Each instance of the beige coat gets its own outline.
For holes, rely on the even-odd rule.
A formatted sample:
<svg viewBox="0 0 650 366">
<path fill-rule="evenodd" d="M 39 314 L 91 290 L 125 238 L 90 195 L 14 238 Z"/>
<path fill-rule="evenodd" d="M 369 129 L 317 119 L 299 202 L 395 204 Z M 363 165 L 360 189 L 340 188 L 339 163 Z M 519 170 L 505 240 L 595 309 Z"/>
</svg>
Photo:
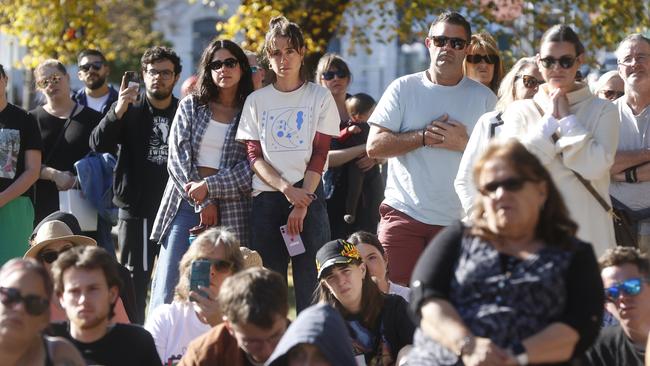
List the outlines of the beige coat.
<svg viewBox="0 0 650 366">
<path fill-rule="evenodd" d="M 508 107 L 502 117 L 504 121 L 502 136 L 518 138 L 532 152 L 536 155 L 548 170 L 562 195 L 572 218 L 579 226 L 577 237 L 592 244 L 598 257 L 608 248 L 615 246 L 614 231 L 611 217 L 576 177 L 571 170 L 578 172 L 593 185 L 597 192 L 609 203 L 610 168 L 613 163 L 617 148 L 620 122 L 617 109 L 611 102 L 599 99 L 592 95 L 587 86 L 567 94 L 571 112 L 577 119 L 577 126 L 564 134 L 555 142 L 543 135 L 539 126 L 542 117 L 535 105 L 536 102 L 544 111 L 551 101 L 543 85 L 532 100 L 517 101 Z"/>
</svg>

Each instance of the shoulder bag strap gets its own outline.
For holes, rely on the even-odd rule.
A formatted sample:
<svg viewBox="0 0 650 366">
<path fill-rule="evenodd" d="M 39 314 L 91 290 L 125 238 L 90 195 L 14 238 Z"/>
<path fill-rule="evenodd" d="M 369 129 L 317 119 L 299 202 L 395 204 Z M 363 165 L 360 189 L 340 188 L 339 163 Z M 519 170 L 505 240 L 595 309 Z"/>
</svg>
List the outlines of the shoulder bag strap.
<svg viewBox="0 0 650 366">
<path fill-rule="evenodd" d="M 43 162 L 43 165 L 47 165 L 50 161 L 53 156 L 56 149 L 63 139 L 65 132 L 69 126 L 74 115 L 77 109 L 78 104 L 76 102 L 75 105 L 72 110 L 57 138 L 50 152 L 46 158 Z"/>
</svg>

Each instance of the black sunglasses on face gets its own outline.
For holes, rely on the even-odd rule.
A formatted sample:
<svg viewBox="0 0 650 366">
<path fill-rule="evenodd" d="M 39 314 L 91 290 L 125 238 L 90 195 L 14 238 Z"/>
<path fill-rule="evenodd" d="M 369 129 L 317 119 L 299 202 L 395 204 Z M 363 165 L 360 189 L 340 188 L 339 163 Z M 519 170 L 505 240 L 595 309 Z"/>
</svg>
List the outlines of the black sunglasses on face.
<svg viewBox="0 0 650 366">
<path fill-rule="evenodd" d="M 467 43 L 467 41 L 463 39 L 459 38 L 442 36 L 432 36 L 428 37 L 433 41 L 433 43 L 436 47 L 443 48 L 446 44 L 450 44 L 453 49 L 460 50 L 464 49 Z"/>
<path fill-rule="evenodd" d="M 516 177 L 512 177 L 499 181 L 495 181 L 485 184 L 483 187 L 479 188 L 479 192 L 485 196 L 487 196 L 491 193 L 496 192 L 499 187 L 503 188 L 505 190 L 511 192 L 516 192 L 522 189 L 527 179 L 520 178 Z"/>
<path fill-rule="evenodd" d="M 563 56 L 558 59 L 549 56 L 539 60 L 544 68 L 549 69 L 553 67 L 557 62 L 562 68 L 567 69 L 572 68 L 575 63 L 577 57 L 567 56 Z"/>
<path fill-rule="evenodd" d="M 544 83 L 533 76 L 529 75 L 518 75 L 515 77 L 515 81 L 518 79 L 522 79 L 522 82 L 525 87 L 529 89 L 533 89 L 538 87 L 540 85 Z"/>
<path fill-rule="evenodd" d="M 214 267 L 216 271 L 224 273 L 232 269 L 233 265 L 233 263 L 229 261 L 220 259 L 200 258 L 201 260 L 205 260 L 211 262 Z"/>
<path fill-rule="evenodd" d="M 224 66 L 231 69 L 235 67 L 239 62 L 234 58 L 228 58 L 224 60 L 219 60 L 213 61 L 208 64 L 208 68 L 215 71 L 219 70 Z"/>
<path fill-rule="evenodd" d="M 322 75 L 322 79 L 329 81 L 333 79 L 334 79 L 335 76 L 340 79 L 342 79 L 348 76 L 347 72 L 346 72 L 342 70 L 338 70 L 336 71 L 328 71 L 323 73 Z"/>
<path fill-rule="evenodd" d="M 72 246 L 67 246 L 58 251 L 50 250 L 43 250 L 37 254 L 38 259 L 49 264 L 50 264 L 57 260 L 59 255 L 64 252 L 72 248 Z"/>
<path fill-rule="evenodd" d="M 622 91 L 610 90 L 600 90 L 599 93 L 603 95 L 606 99 L 611 100 L 615 100 L 623 96 L 624 94 L 624 92 Z"/>
<path fill-rule="evenodd" d="M 33 316 L 41 316 L 49 307 L 49 300 L 36 295 L 29 295 L 23 296 L 18 289 L 14 288 L 0 287 L 0 302 L 5 306 L 10 307 L 18 303 L 22 302 L 27 313 Z"/>
<path fill-rule="evenodd" d="M 494 55 L 490 55 L 490 54 L 486 55 L 472 54 L 473 55 L 468 55 L 466 56 L 466 60 L 468 63 L 477 64 L 481 63 L 482 60 L 491 65 L 496 63 L 498 60 L 498 56 Z"/>
<path fill-rule="evenodd" d="M 642 288 L 641 285 L 643 281 L 641 278 L 633 278 L 617 283 L 612 286 L 605 288 L 605 296 L 607 300 L 611 302 L 616 302 L 623 293 L 630 296 L 636 296 L 640 293 Z"/>
<path fill-rule="evenodd" d="M 91 62 L 81 65 L 79 65 L 79 69 L 85 72 L 88 72 L 91 68 L 98 71 L 99 70 L 103 67 L 104 63 L 101 61 L 94 61 L 96 62 Z"/>
</svg>

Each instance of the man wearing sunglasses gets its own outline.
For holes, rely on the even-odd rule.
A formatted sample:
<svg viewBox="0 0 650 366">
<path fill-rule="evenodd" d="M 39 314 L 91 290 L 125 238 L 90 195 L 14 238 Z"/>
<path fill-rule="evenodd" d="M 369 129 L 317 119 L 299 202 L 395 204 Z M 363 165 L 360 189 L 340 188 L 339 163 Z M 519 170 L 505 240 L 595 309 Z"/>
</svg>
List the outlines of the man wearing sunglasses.
<svg viewBox="0 0 650 366">
<path fill-rule="evenodd" d="M 103 115 L 107 113 L 110 107 L 118 98 L 118 92 L 106 82 L 109 74 L 110 70 L 105 57 L 102 52 L 92 49 L 87 49 L 78 54 L 78 66 L 79 70 L 77 74 L 80 80 L 84 83 L 85 87 L 76 92 L 72 98 L 78 103 L 99 112 Z"/>
<path fill-rule="evenodd" d="M 626 37 L 620 44 L 616 52 L 618 63 L 618 72 L 624 83 L 624 95 L 613 102 L 617 106 L 621 122 L 618 146 L 613 165 L 610 171 L 612 180 L 610 187 L 610 195 L 629 209 L 636 211 L 634 216 L 639 220 L 635 233 L 638 247 L 645 251 L 650 250 L 650 201 L 650 135 L 648 131 L 650 124 L 650 39 L 639 34 L 633 34 Z"/>
<path fill-rule="evenodd" d="M 171 49 L 166 47 L 153 47 L 145 51 L 141 59 L 141 75 L 144 82 L 144 95 L 140 95 L 138 86 L 123 79 L 118 99 L 91 134 L 90 147 L 97 152 L 113 152 L 121 145 L 117 160 L 113 190 L 113 201 L 119 208 L 119 223 L 118 240 L 121 251 L 120 262 L 131 270 L 135 286 L 138 317 L 133 321 L 140 324 L 144 322 L 145 303 L 154 259 L 158 252 L 159 246 L 148 239 L 152 228 L 168 177 L 167 166 L 169 132 L 179 101 L 172 93 L 174 86 L 177 82 L 182 69 L 179 56 Z"/>
<path fill-rule="evenodd" d="M 380 207 L 381 220 L 379 226 L 378 235 L 386 250 L 391 281 L 404 285 L 409 283 L 411 272 L 420 254 L 433 237 L 443 228 L 461 217 L 462 208 L 454 189 L 453 183 L 468 139 L 468 134 L 480 116 L 494 108 L 497 97 L 485 86 L 464 76 L 462 67 L 467 51 L 467 44 L 471 37 L 471 27 L 463 16 L 454 12 L 443 12 L 432 24 L 425 42 L 431 58 L 429 68 L 425 71 L 399 78 L 391 83 L 381 98 L 368 122 L 371 126 L 367 144 L 367 153 L 370 158 L 388 159 L 389 168 L 384 201 Z"/>
<path fill-rule="evenodd" d="M 606 308 L 618 321 L 619 325 L 603 328 L 596 342 L 587 352 L 585 358 L 585 365 L 600 366 L 643 366 L 646 343 L 650 329 L 650 290 L 647 285 L 650 274 L 650 266 L 649 257 L 638 249 L 630 247 L 616 247 L 606 251 L 599 261 L 603 283 L 605 288 Z"/>
</svg>

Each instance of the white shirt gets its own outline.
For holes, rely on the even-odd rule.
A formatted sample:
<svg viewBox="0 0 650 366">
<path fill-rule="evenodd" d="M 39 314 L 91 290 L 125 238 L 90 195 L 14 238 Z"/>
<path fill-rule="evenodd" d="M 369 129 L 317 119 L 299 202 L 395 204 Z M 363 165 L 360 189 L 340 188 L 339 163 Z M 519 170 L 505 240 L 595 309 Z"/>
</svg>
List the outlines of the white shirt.
<svg viewBox="0 0 650 366">
<path fill-rule="evenodd" d="M 200 167 L 206 167 L 218 169 L 220 165 L 223 151 L 223 147 L 225 142 L 227 131 L 230 126 L 230 124 L 217 121 L 211 119 L 207 126 L 201 141 L 197 157 L 196 165 Z"/>
<path fill-rule="evenodd" d="M 396 284 L 390 281 L 388 281 L 389 285 L 389 294 L 399 295 L 403 298 L 408 302 L 410 302 L 410 295 L 411 291 L 409 287 L 402 286 L 398 284 Z"/>
<path fill-rule="evenodd" d="M 106 94 L 98 98 L 96 98 L 92 97 L 87 94 L 86 93 L 86 97 L 87 107 L 88 107 L 92 109 L 101 113 L 104 105 L 108 99 L 110 94 L 111 93 L 106 93 Z"/>
</svg>

